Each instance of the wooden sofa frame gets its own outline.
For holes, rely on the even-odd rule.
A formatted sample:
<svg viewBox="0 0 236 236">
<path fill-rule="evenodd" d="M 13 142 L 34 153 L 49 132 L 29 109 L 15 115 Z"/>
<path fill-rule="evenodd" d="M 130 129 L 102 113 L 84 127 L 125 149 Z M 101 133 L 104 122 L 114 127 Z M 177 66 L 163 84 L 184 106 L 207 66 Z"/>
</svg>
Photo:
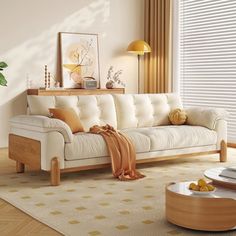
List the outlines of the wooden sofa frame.
<svg viewBox="0 0 236 236">
<path fill-rule="evenodd" d="M 41 170 L 41 145 L 40 141 L 35 140 L 13 134 L 9 134 L 9 158 L 16 161 L 16 173 L 23 173 L 25 170 L 25 165 L 35 169 Z M 110 164 L 101 164 L 85 166 L 70 168 L 60 169 L 60 165 L 59 161 L 57 157 L 53 157 L 51 161 L 51 168 L 50 172 L 51 184 L 52 186 L 56 186 L 60 185 L 60 174 L 63 173 L 73 172 L 92 169 L 102 168 L 110 166 Z M 145 163 L 173 159 L 183 157 L 190 157 L 202 155 L 212 154 L 219 153 L 220 157 L 220 162 L 227 162 L 227 144 L 223 139 L 221 142 L 221 149 L 212 151 L 192 153 L 190 154 L 184 154 L 169 156 L 145 159 L 141 160 L 137 160 L 137 163 Z"/>
</svg>

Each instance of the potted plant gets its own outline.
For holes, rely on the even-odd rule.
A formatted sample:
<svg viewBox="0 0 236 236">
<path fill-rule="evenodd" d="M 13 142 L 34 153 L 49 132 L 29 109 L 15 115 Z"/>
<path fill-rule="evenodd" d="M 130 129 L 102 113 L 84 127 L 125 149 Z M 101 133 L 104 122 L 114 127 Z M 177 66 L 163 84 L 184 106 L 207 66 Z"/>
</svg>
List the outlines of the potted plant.
<svg viewBox="0 0 236 236">
<path fill-rule="evenodd" d="M 108 71 L 107 78 L 106 88 L 108 89 L 112 89 L 116 83 L 123 86 L 124 87 L 125 87 L 125 83 L 121 81 L 120 76 L 122 74 L 122 70 L 118 70 L 118 71 L 114 73 L 113 69 L 113 65 L 112 67 L 111 65 Z"/>
<path fill-rule="evenodd" d="M 6 81 L 5 77 L 1 72 L 2 71 L 7 67 L 9 66 L 4 62 L 0 62 L 0 82 L 0 86 L 7 86 L 7 79 Z"/>
</svg>

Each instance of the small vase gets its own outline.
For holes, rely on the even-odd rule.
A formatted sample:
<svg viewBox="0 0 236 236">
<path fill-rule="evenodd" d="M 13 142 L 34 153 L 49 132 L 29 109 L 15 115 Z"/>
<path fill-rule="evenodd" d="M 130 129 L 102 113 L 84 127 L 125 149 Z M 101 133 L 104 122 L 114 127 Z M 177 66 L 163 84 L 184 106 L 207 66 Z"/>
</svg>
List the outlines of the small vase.
<svg viewBox="0 0 236 236">
<path fill-rule="evenodd" d="M 106 84 L 106 88 L 108 89 L 112 89 L 114 86 L 114 82 L 110 80 L 110 82 L 109 80 Z"/>
</svg>

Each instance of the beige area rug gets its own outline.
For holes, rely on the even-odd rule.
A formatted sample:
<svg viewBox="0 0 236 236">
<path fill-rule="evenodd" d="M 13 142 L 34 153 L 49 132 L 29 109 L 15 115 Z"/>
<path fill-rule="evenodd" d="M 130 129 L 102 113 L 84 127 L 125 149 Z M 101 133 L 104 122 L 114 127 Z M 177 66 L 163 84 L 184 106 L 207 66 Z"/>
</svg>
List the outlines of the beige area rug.
<svg viewBox="0 0 236 236">
<path fill-rule="evenodd" d="M 232 164 L 236 165 L 236 149 L 231 149 L 229 155 L 229 162 L 225 164 L 220 163 L 217 155 L 202 156 L 197 158 L 188 158 L 172 161 L 158 162 L 154 164 L 143 165 L 139 168 L 147 177 L 143 179 L 129 182 L 121 182 L 113 178 L 109 169 L 104 170 L 90 171 L 63 175 L 61 185 L 57 187 L 53 187 L 49 186 L 49 178 L 48 174 L 42 173 L 28 172 L 21 174 L 1 175 L 0 180 L 0 197 L 35 218 L 65 235 L 78 236 L 97 236 L 101 235 L 108 236 L 146 236 L 185 235 L 236 235 L 236 231 L 217 233 L 209 233 L 189 230 L 172 225 L 165 220 L 165 185 L 170 182 L 175 181 L 193 180 L 203 176 L 203 171 L 208 168 L 218 167 Z"/>
</svg>

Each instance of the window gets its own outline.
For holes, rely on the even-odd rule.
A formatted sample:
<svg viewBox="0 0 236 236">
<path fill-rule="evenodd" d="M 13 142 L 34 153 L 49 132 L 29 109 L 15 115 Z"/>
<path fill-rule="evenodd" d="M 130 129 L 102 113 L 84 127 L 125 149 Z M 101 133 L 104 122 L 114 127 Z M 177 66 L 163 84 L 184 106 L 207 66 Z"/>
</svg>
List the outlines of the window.
<svg viewBox="0 0 236 236">
<path fill-rule="evenodd" d="M 230 112 L 230 116 L 228 122 L 228 142 L 236 143 L 236 1 L 230 0 L 179 0 L 179 18 L 179 39 L 178 43 L 179 47 L 178 52 L 179 64 L 179 89 L 183 102 L 184 106 L 200 106 L 224 108 Z"/>
</svg>

